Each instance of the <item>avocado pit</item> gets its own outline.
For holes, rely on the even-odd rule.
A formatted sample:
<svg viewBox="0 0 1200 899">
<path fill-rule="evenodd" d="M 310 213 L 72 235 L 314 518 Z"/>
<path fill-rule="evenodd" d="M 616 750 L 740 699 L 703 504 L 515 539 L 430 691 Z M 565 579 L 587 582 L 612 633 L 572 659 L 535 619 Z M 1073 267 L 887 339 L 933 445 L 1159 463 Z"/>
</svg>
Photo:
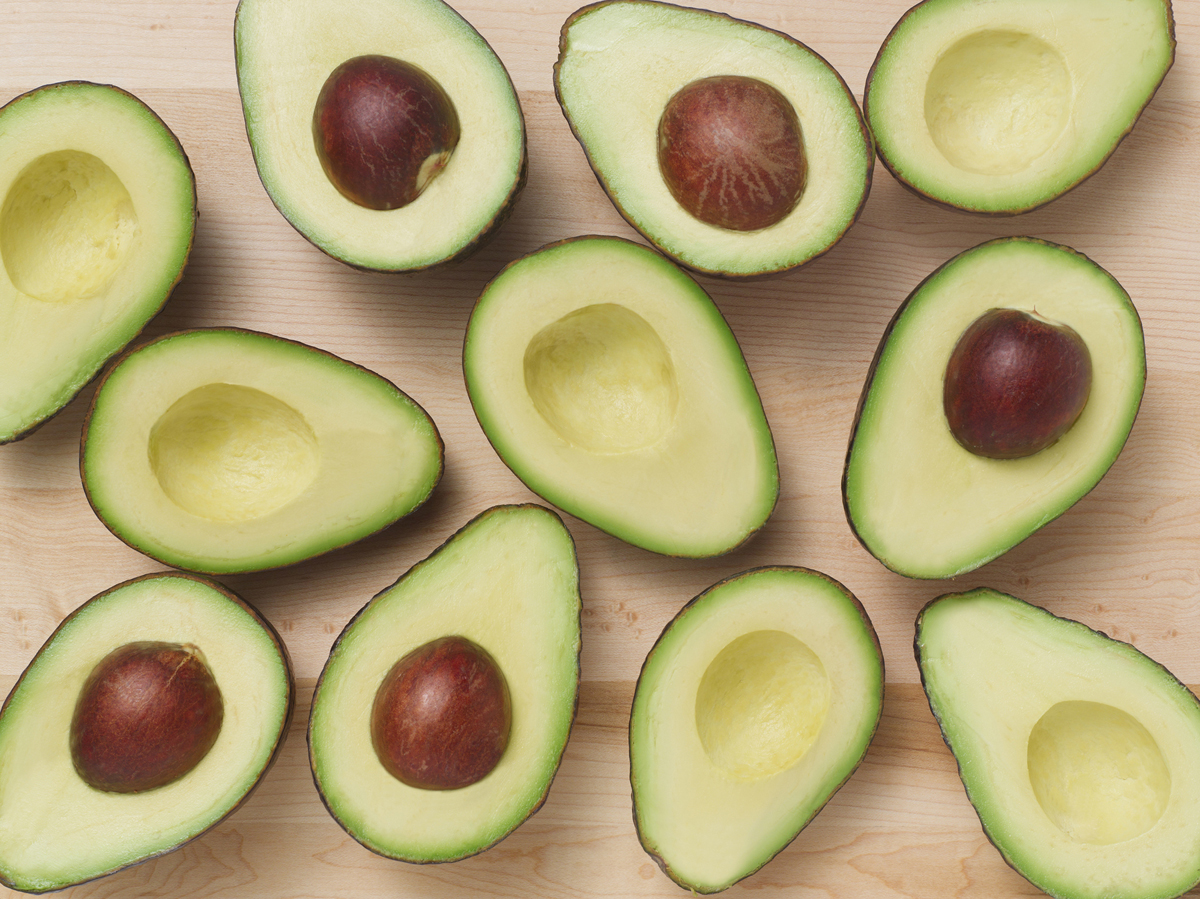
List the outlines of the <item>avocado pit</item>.
<svg viewBox="0 0 1200 899">
<path fill-rule="evenodd" d="M 943 401 L 946 418 L 954 438 L 970 452 L 990 458 L 1011 459 L 1034 455 L 1059 440 L 1075 424 L 1088 400 L 1092 381 L 1092 361 L 1086 344 L 1073 328 L 1012 307 L 986 311 L 965 330 L 952 352 L 945 372 Z"/>
<path fill-rule="evenodd" d="M 754 231 L 774 225 L 786 217 L 797 204 L 804 188 L 807 170 L 800 124 L 793 105 L 777 88 L 756 78 L 721 74 L 688 83 L 669 99 L 658 125 L 658 160 L 664 181 L 674 198 L 694 217 L 709 224 L 735 231 Z"/>
<path fill-rule="evenodd" d="M 75 769 L 87 784 L 102 791 L 125 793 L 142 792 L 170 784 L 194 769 L 217 741 L 222 725 L 224 707 L 220 690 L 198 646 L 157 641 L 135 641 L 114 649 L 95 666 L 80 691 L 70 727 L 70 748 Z"/>
<path fill-rule="evenodd" d="M 378 758 L 388 772 L 407 785 L 428 790 L 454 790 L 482 781 L 497 765 L 507 748 L 512 722 L 512 703 L 507 681 L 493 657 L 479 645 L 463 637 L 454 635 L 434 639 L 403 656 L 388 672 L 377 691 L 371 712 L 371 740 Z"/>
<path fill-rule="evenodd" d="M 444 88 L 424 70 L 408 62 L 381 55 L 364 55 L 347 60 L 334 69 L 319 93 L 314 110 L 313 131 L 317 155 L 328 178 L 338 191 L 356 204 L 375 210 L 398 209 L 414 201 L 447 165 L 461 135 L 458 113 Z"/>
</svg>

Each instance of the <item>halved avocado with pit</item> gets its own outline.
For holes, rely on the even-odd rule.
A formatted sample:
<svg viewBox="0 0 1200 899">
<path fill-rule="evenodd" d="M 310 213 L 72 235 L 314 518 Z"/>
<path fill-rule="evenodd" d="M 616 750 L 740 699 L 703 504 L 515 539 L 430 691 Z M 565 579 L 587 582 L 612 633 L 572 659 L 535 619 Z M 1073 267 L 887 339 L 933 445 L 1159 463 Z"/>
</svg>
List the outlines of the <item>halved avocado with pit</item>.
<svg viewBox="0 0 1200 899">
<path fill-rule="evenodd" d="M 570 16 L 562 27 L 554 84 L 559 103 L 597 178 L 619 212 L 655 246 L 678 263 L 705 274 L 738 278 L 765 276 L 795 268 L 831 249 L 857 219 L 869 191 L 875 151 L 859 106 L 839 74 L 818 54 L 786 34 L 718 13 L 646 0 L 608 0 L 584 7 Z M 741 230 L 698 217 L 676 197 L 660 165 L 665 133 L 659 128 L 665 111 L 682 89 L 732 77 L 774 93 L 783 114 L 772 113 L 768 124 L 755 126 L 756 112 L 744 118 L 753 136 L 729 123 L 741 119 L 741 99 L 712 114 L 711 134 L 698 138 L 705 149 L 686 167 L 720 172 L 724 175 L 705 179 L 707 194 L 745 193 L 761 199 L 778 168 L 799 168 L 802 189 L 770 223 Z M 758 144 L 775 145 L 779 131 L 796 129 L 800 149 L 787 145 L 792 160 L 752 166 L 747 162 L 768 156 Z M 711 150 L 730 155 L 729 164 L 716 163 Z"/>
<path fill-rule="evenodd" d="M 1059 899 L 1160 899 L 1179 896 L 1200 882 L 1200 821 L 1194 811 L 1200 801 L 1200 705 L 1192 692 L 1166 669 L 1130 645 L 1027 602 L 986 588 L 939 597 L 924 608 L 917 620 L 915 647 L 925 693 L 986 835 L 1011 867 L 1045 892 Z"/>
<path fill-rule="evenodd" d="M 169 335 L 126 353 L 104 377 L 95 395 L 82 437 L 81 466 L 83 484 L 95 513 L 116 536 L 152 558 L 185 569 L 213 574 L 257 570 L 291 564 L 369 536 L 415 510 L 430 496 L 442 473 L 443 448 L 437 428 L 422 408 L 390 381 L 345 359 L 284 338 L 240 329 L 201 329 Z"/>
<path fill-rule="evenodd" d="M 0 884 L 32 894 L 62 889 L 171 851 L 216 825 L 244 801 L 275 761 L 294 706 L 294 683 L 287 651 L 271 624 L 241 598 L 217 584 L 187 574 L 153 574 L 117 585 L 86 602 L 62 622 L 27 667 L 0 711 Z M 195 765 L 164 785 L 131 793 L 99 788 L 84 780 L 73 759 L 72 743 L 77 704 L 94 670 L 114 651 L 140 642 L 190 647 L 204 662 L 219 691 L 224 711 L 215 740 Z M 125 704 L 137 708 L 141 698 Z"/>
<path fill-rule="evenodd" d="M 864 94 L 864 108 L 882 162 L 904 186 L 929 200 L 971 212 L 1011 214 L 1029 211 L 1065 193 L 1099 169 L 1134 125 L 1172 65 L 1175 51 L 1174 22 L 1169 0 L 1067 0 L 1048 4 L 1037 0 L 925 0 L 906 12 L 886 38 L 870 71 Z"/>
<path fill-rule="evenodd" d="M 900 306 L 885 331 L 867 375 L 850 440 L 843 477 L 843 501 L 850 526 L 865 548 L 892 570 L 910 577 L 946 578 L 970 571 L 1009 550 L 1072 506 L 1101 480 L 1123 448 L 1139 409 L 1146 378 L 1145 346 L 1140 318 L 1128 294 L 1111 275 L 1087 257 L 1067 247 L 1031 238 L 1000 238 L 962 252 L 927 277 Z M 966 449 L 953 435 L 946 415 L 944 387 L 949 361 L 962 335 L 979 317 L 996 308 L 1021 310 L 1070 327 L 1081 337 L 1092 358 L 1090 393 L 1078 419 L 1055 443 L 1022 458 L 992 458 Z"/>
<path fill-rule="evenodd" d="M 506 219 L 525 183 L 527 159 L 524 117 L 506 68 L 486 41 L 469 23 L 442 0 L 369 0 L 348 5 L 337 0 L 241 0 L 236 13 L 235 45 L 238 80 L 248 138 L 261 181 L 279 211 L 308 240 L 331 256 L 357 268 L 386 271 L 414 271 L 465 257 Z M 418 69 L 444 93 L 458 123 L 459 136 L 450 156 L 425 170 L 441 169 L 414 199 L 394 208 L 374 208 L 348 198 L 328 176 L 318 152 L 315 120 L 319 98 L 334 72 L 348 61 L 378 57 Z M 386 120 L 427 102 L 406 86 L 363 98 L 366 134 L 359 134 L 358 150 L 368 149 L 390 131 Z M 375 70 L 367 80 L 388 80 Z"/>
<path fill-rule="evenodd" d="M 699 894 L 719 892 L 756 871 L 792 841 L 862 762 L 881 716 L 884 678 L 883 659 L 875 632 L 865 609 L 845 587 L 824 574 L 801 568 L 780 566 L 750 570 L 720 582 L 691 601 L 666 627 L 646 659 L 636 687 L 629 732 L 635 822 L 642 845 L 676 883 Z"/>
<path fill-rule="evenodd" d="M 161 309 L 181 276 L 189 256 L 196 222 L 196 193 L 193 173 L 183 148 L 165 123 L 140 100 L 118 87 L 81 82 L 48 85 L 19 96 L 0 109 L 0 387 L 0 444 L 20 439 L 62 409 Z"/>
<path fill-rule="evenodd" d="M 664 554 L 698 558 L 728 552 L 744 542 L 766 522 L 778 499 L 779 475 L 773 440 L 758 392 L 736 339 L 716 305 L 692 278 L 656 251 L 624 239 L 591 236 L 554 243 L 510 264 L 483 290 L 469 321 L 462 360 L 468 393 L 481 426 L 503 461 L 535 492 L 558 507 L 631 544 Z"/>
<path fill-rule="evenodd" d="M 491 507 L 478 515 L 359 611 L 335 642 L 315 690 L 308 732 L 310 762 L 316 787 L 333 818 L 362 845 L 384 857 L 415 863 L 450 862 L 485 851 L 510 833 L 543 805 L 566 747 L 577 705 L 581 640 L 578 564 L 573 539 L 557 515 L 544 507 L 528 504 Z M 473 687 L 474 676 L 455 662 L 463 653 L 444 655 L 412 683 L 410 709 L 424 722 L 398 741 L 377 731 L 376 719 L 393 711 L 388 688 L 394 670 L 415 656 L 427 659 L 448 640 L 469 644 L 508 688 L 509 724 L 504 750 L 481 768 L 476 763 L 477 740 L 471 739 L 483 710 L 461 694 Z M 450 783 L 443 775 L 450 769 L 474 769 L 478 776 Z M 424 775 L 419 781 L 399 775 L 416 768 Z"/>
</svg>

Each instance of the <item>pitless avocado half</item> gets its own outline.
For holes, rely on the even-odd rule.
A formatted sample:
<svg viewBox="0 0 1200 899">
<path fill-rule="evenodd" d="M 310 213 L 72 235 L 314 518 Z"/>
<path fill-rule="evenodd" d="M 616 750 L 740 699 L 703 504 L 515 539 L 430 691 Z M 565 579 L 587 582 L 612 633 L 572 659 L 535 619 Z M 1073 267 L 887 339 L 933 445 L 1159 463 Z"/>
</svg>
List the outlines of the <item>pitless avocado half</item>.
<svg viewBox="0 0 1200 899">
<path fill-rule="evenodd" d="M 676 883 L 698 893 L 720 892 L 759 869 L 793 840 L 859 766 L 874 735 L 882 711 L 884 664 L 876 634 L 865 609 L 845 587 L 823 574 L 803 568 L 780 566 L 749 570 L 718 583 L 688 603 L 662 633 L 645 660 L 637 685 L 630 718 L 629 738 L 635 823 L 643 847 Z"/>
<path fill-rule="evenodd" d="M 193 173 L 183 148 L 164 122 L 137 98 L 116 87 L 79 81 L 44 86 L 14 99 L 0 110 L 0 317 L 0 444 L 20 439 L 58 412 L 95 376 L 107 360 L 128 344 L 163 306 L 182 275 L 191 250 L 196 220 L 196 193 Z"/>
<path fill-rule="evenodd" d="M 771 433 L 756 386 L 735 337 L 716 305 L 697 283 L 670 260 L 646 246 L 618 238 L 588 236 L 554 243 L 511 263 L 486 286 L 471 316 L 464 343 L 463 368 L 470 400 L 484 432 L 503 461 L 531 489 L 556 506 L 629 543 L 659 553 L 689 557 L 713 556 L 733 550 L 764 525 L 779 495 L 778 465 Z"/>
<path fill-rule="evenodd" d="M 443 446 L 437 428 L 421 406 L 384 377 L 341 358 L 285 338 L 239 328 L 184 330 L 128 351 L 103 378 L 94 398 L 81 440 L 81 475 L 88 499 L 102 522 L 125 543 L 168 565 L 208 573 L 245 572 L 292 564 L 371 535 L 414 511 L 428 499 L 443 474 Z"/>
<path fill-rule="evenodd" d="M 1130 645 L 1011 596 L 982 588 L 940 597 L 923 608 L 916 625 L 915 651 L 929 705 L 957 762 L 962 782 L 988 837 L 1009 865 L 1043 891 L 1060 899 L 1171 899 L 1200 883 L 1200 820 L 1194 812 L 1200 801 L 1200 702 L 1169 671 Z"/>
<path fill-rule="evenodd" d="M 1000 0 L 980 4 L 969 0 L 925 0 L 906 12 L 885 40 L 869 74 L 862 102 L 881 160 L 903 186 L 935 202 L 971 212 L 1009 214 L 1025 212 L 1057 198 L 1099 169 L 1134 125 L 1175 61 L 1174 21 L 1169 0 Z"/>
</svg>

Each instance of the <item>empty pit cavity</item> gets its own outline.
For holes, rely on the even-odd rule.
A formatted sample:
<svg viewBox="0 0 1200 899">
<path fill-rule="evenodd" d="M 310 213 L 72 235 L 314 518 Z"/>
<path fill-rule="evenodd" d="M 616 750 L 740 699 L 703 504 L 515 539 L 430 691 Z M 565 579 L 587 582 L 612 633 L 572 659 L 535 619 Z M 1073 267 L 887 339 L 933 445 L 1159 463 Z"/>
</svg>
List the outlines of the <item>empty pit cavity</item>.
<svg viewBox="0 0 1200 899">
<path fill-rule="evenodd" d="M 542 328 L 528 344 L 524 357 L 524 381 L 532 403 L 546 422 L 566 442 L 597 454 L 616 454 L 648 447 L 659 441 L 672 425 L 678 403 L 677 379 L 669 351 L 653 327 L 638 314 L 621 305 L 608 303 L 585 306 Z"/>
<path fill-rule="evenodd" d="M 1146 728 L 1130 714 L 1107 704 L 1084 701 L 1063 701 L 1051 707 L 1034 726 L 1028 742 L 1028 768 L 1031 786 L 1039 804 L 1054 824 L 1075 842 L 1106 846 L 1131 839 L 1148 831 L 1163 815 L 1171 790 L 1171 776 L 1159 746 Z"/>
<path fill-rule="evenodd" d="M 942 54 L 930 74 L 925 93 L 925 119 L 933 142 L 952 165 L 968 172 L 986 175 L 1008 175 L 1026 170 L 1055 143 L 1066 126 L 1071 114 L 1072 90 L 1071 76 L 1060 51 L 1035 36 L 1014 31 L 988 30 L 964 37 Z"/>
<path fill-rule="evenodd" d="M 138 219 L 130 194 L 120 179 L 99 157 L 78 151 L 64 150 L 41 156 L 27 165 L 13 182 L 0 209 L 0 256 L 11 283 L 23 294 L 45 302 L 65 302 L 90 297 L 102 292 L 127 260 L 138 237 Z"/>
<path fill-rule="evenodd" d="M 831 701 L 831 684 L 821 660 L 808 646 L 791 634 L 773 629 L 748 633 L 732 641 L 713 659 L 702 677 L 696 697 L 695 720 L 701 744 L 714 766 L 736 780 L 753 781 L 785 771 L 800 761 L 820 735 Z"/>
<path fill-rule="evenodd" d="M 215 382 L 195 389 L 177 400 L 152 427 L 149 442 L 150 465 L 164 493 L 184 511 L 212 521 L 235 522 L 260 518 L 283 506 L 303 492 L 314 481 L 320 464 L 317 436 L 300 413 L 274 396 L 250 387 Z"/>
</svg>

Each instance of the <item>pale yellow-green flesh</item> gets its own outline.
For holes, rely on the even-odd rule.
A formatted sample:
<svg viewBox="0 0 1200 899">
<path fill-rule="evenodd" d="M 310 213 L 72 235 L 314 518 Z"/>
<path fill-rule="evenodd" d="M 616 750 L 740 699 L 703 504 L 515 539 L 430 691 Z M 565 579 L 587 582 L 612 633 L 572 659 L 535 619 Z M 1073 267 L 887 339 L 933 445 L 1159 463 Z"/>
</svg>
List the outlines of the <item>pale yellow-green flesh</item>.
<svg viewBox="0 0 1200 899">
<path fill-rule="evenodd" d="M 991 590 L 980 590 L 940 600 L 923 613 L 918 634 L 918 655 L 929 699 L 959 764 L 964 784 L 989 834 L 1005 857 L 1031 881 L 1054 895 L 1076 897 L 1163 897 L 1179 895 L 1200 879 L 1200 824 L 1194 812 L 1200 799 L 1200 710 L 1189 691 L 1151 660 L 1130 647 Z"/>
<path fill-rule="evenodd" d="M 771 569 L 739 576 L 702 595 L 677 618 L 651 653 L 638 684 L 631 719 L 631 760 L 637 825 L 645 849 L 659 857 L 675 880 L 703 893 L 722 889 L 759 868 L 794 837 L 857 766 L 874 731 L 882 702 L 882 661 L 867 622 L 839 587 L 813 574 L 792 569 Z"/>
<path fill-rule="evenodd" d="M 280 740 L 291 688 L 287 669 L 272 637 L 252 615 L 213 588 L 182 577 L 141 581 L 106 595 L 81 610 L 59 630 L 26 673 L 0 722 L 0 874 L 21 889 L 40 891 L 86 880 L 171 848 L 201 832 L 229 812 L 259 778 Z M 192 643 L 200 648 L 222 694 L 225 714 L 217 741 L 198 766 L 170 785 L 140 794 L 107 793 L 88 786 L 76 775 L 69 751 L 69 730 L 76 697 L 92 667 L 114 648 L 138 640 Z"/>
<path fill-rule="evenodd" d="M 190 250 L 195 214 L 192 174 L 182 151 L 161 122 L 135 99 L 112 89 L 95 85 L 69 85 L 41 90 L 16 101 L 0 113 L 0 425 L 0 441 L 14 438 L 56 412 L 88 382 L 108 357 L 128 342 L 163 304 L 179 276 Z"/>
<path fill-rule="evenodd" d="M 868 88 L 868 116 L 882 154 L 907 182 L 939 200 L 982 210 L 1022 209 L 1037 205 L 1068 189 L 1099 166 L 1133 123 L 1173 59 L 1169 15 L 1160 0 L 1074 0 L 1049 5 L 1038 0 L 997 0 L 975 4 L 932 0 L 908 14 L 884 48 Z"/>
<path fill-rule="evenodd" d="M 733 548 L 761 526 L 774 507 L 779 476 L 771 437 L 759 397 L 736 342 L 716 307 L 695 283 L 657 253 L 626 241 L 593 238 L 564 243 L 528 257 L 506 270 L 486 290 L 470 320 L 463 363 L 473 405 L 487 435 L 503 459 L 534 491 L 560 507 L 625 540 L 656 551 L 689 556 L 713 555 Z"/>
<path fill-rule="evenodd" d="M 388 270 L 423 267 L 453 256 L 488 226 L 517 186 L 525 154 L 524 129 L 519 103 L 502 63 L 475 30 L 440 0 L 368 0 L 349 7 L 337 0 L 243 0 L 237 12 L 236 37 L 239 83 L 249 138 L 264 186 L 286 218 L 311 241 L 330 254 L 358 266 Z M 312 125 L 316 99 L 330 72 L 345 60 L 370 53 L 390 56 L 423 68 L 443 87 L 456 109 L 461 126 L 461 136 L 449 163 L 413 203 L 393 211 L 370 210 L 347 199 L 328 181 L 315 152 Z"/>
<path fill-rule="evenodd" d="M 750 274 L 778 270 L 801 264 L 831 246 L 852 223 L 867 191 L 872 158 L 855 101 L 832 69 L 816 55 L 765 29 L 699 11 L 639 3 L 613 3 L 595 9 L 571 23 L 555 80 L 564 110 L 616 206 L 647 236 L 670 255 L 699 270 Z M 657 158 L 657 124 L 668 101 L 681 87 L 703 77 L 733 73 L 762 80 L 779 89 L 793 104 L 801 126 L 807 166 L 806 186 L 796 207 L 781 222 L 756 232 L 737 232 L 704 223 L 689 214 L 672 196 L 660 173 Z"/>
<path fill-rule="evenodd" d="M 419 407 L 382 378 L 316 350 L 265 336 L 217 330 L 170 339 L 133 355 L 104 382 L 89 425 L 84 458 L 84 476 L 91 501 L 107 524 L 135 546 L 182 567 L 208 571 L 248 570 L 283 565 L 372 533 L 419 505 L 432 489 L 441 471 L 441 447 L 433 424 Z"/>
<path fill-rule="evenodd" d="M 848 462 L 845 487 L 847 505 L 854 528 L 871 552 L 895 570 L 916 577 L 948 577 L 976 567 L 1012 547 L 1074 503 L 1102 477 L 1123 445 L 1137 411 L 1144 384 L 1145 360 L 1141 326 L 1127 296 L 1109 276 L 1078 254 L 1027 240 L 988 244 L 957 258 L 920 288 L 893 329 L 872 378 Z M 1023 309 L 1072 326 L 1087 345 L 1094 365 L 1090 396 L 1078 421 L 1057 443 L 1023 459 L 995 460 L 972 454 L 956 442 L 946 423 L 942 396 L 945 368 L 962 331 L 984 312 L 996 306 Z"/>
<path fill-rule="evenodd" d="M 324 670 L 314 702 L 309 737 L 315 776 L 331 812 L 357 839 L 381 854 L 412 861 L 452 860 L 483 850 L 509 833 L 539 806 L 557 769 L 574 716 L 578 679 L 580 597 L 573 543 L 559 520 L 544 508 L 502 507 L 483 514 L 367 606 L 340 638 Z M 490 653 L 507 681 L 513 706 L 509 745 L 496 767 L 483 779 L 459 790 L 435 791 L 408 786 L 388 773 L 375 754 L 370 735 L 370 710 L 380 683 L 398 659 L 429 641 L 447 635 L 462 635 Z"/>
</svg>

